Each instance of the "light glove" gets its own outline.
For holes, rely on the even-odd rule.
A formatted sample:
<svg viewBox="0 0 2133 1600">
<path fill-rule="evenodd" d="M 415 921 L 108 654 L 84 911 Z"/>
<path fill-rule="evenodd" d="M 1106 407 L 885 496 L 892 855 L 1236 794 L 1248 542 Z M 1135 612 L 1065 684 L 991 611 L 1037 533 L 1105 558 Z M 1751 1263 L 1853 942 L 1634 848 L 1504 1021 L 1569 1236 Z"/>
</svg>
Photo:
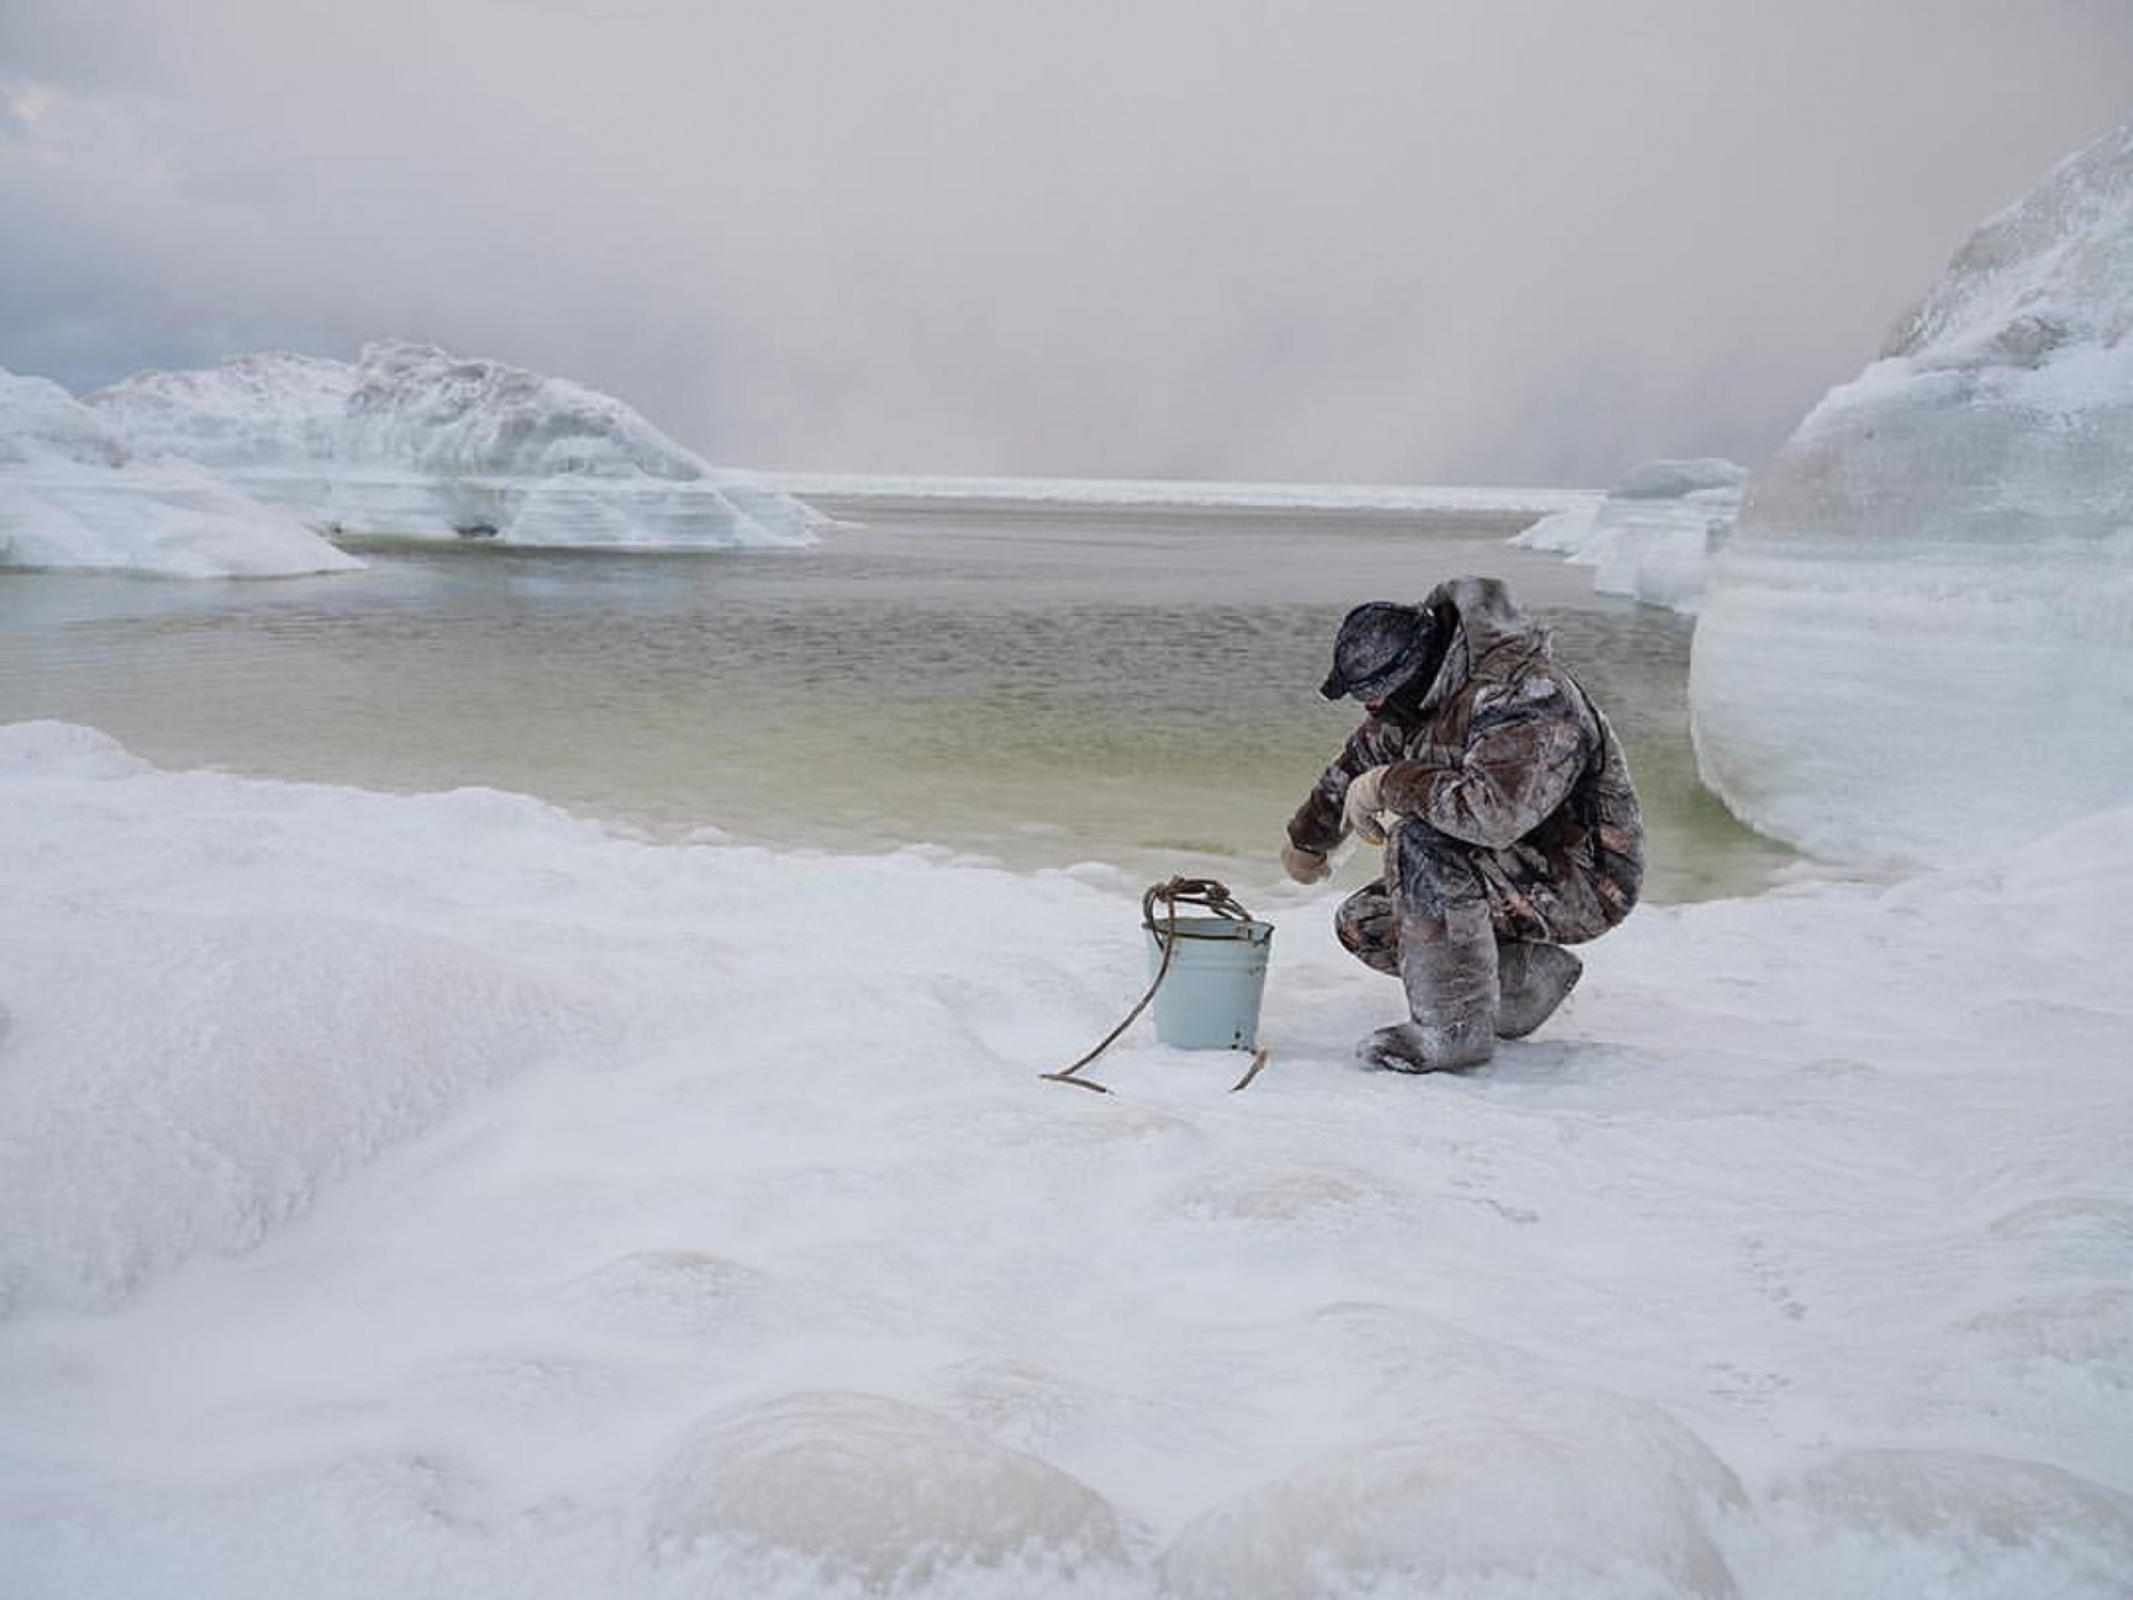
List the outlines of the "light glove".
<svg viewBox="0 0 2133 1600">
<path fill-rule="evenodd" d="M 1387 840 L 1385 831 L 1378 821 L 1378 815 L 1383 810 L 1382 787 L 1388 767 L 1381 765 L 1366 770 L 1351 781 L 1346 791 L 1343 804 L 1343 824 L 1365 842 L 1381 846 Z"/>
<path fill-rule="evenodd" d="M 1324 880 L 1331 872 L 1327 856 L 1321 852 L 1292 844 L 1285 845 L 1281 853 L 1282 864 L 1288 876 L 1299 884 L 1314 884 Z"/>
</svg>

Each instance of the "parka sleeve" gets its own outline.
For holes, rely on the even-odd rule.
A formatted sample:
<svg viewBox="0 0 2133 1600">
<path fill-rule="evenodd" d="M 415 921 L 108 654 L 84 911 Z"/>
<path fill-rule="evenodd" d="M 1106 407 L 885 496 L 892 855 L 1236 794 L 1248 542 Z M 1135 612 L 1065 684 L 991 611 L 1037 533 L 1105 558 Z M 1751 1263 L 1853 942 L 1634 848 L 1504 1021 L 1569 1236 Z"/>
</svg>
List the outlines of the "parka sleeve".
<svg viewBox="0 0 2133 1600">
<path fill-rule="evenodd" d="M 1287 824 L 1288 837 L 1294 846 L 1327 854 L 1345 838 L 1344 803 L 1349 784 L 1364 771 L 1394 759 L 1397 753 L 1385 728 L 1374 720 L 1365 722 L 1347 742 Z"/>
<path fill-rule="evenodd" d="M 1506 848 L 1534 830 L 1568 799 L 1597 746 L 1597 736 L 1578 691 L 1559 678 L 1535 673 L 1512 685 L 1493 686 L 1477 695 L 1463 750 L 1445 752 L 1445 761 L 1409 760 L 1393 763 L 1381 791 L 1388 809 L 1417 817 L 1444 834 L 1484 848 Z"/>
</svg>

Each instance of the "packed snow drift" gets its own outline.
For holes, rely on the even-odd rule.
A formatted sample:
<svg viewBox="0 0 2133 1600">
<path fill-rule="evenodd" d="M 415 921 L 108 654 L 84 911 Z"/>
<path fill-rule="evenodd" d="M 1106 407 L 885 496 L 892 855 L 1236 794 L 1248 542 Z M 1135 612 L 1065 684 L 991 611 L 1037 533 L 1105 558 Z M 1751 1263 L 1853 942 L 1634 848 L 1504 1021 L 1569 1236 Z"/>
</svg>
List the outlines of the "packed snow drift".
<svg viewBox="0 0 2133 1600">
<path fill-rule="evenodd" d="M 1524 548 L 1563 554 L 1572 564 L 1593 567 L 1595 592 L 1628 597 L 1691 615 L 1700 607 L 1711 563 L 1728 538 L 1739 509 L 1747 469 L 1720 458 L 1653 461 L 1640 467 L 1598 502 L 1573 506 L 1548 514 L 1509 542 Z"/>
<path fill-rule="evenodd" d="M 381 343 L 367 346 L 356 364 L 281 353 L 241 357 L 209 370 L 141 373 L 88 399 L 133 449 L 200 460 L 250 493 L 343 536 L 479 539 L 538 546 L 700 548 L 805 544 L 821 519 L 757 475 L 714 468 L 617 399 L 580 385 L 492 361 L 460 359 L 423 344 Z"/>
<path fill-rule="evenodd" d="M 296 517 L 258 502 L 188 461 L 142 458 L 98 416 L 51 381 L 0 371 L 0 567 L 142 571 L 177 576 L 263 576 L 336 571 L 363 565 L 304 527 Z"/>
<path fill-rule="evenodd" d="M 1691 684 L 1693 726 L 1704 778 L 1745 821 L 1784 840 L 1835 858 L 1951 862 L 2010 845 L 2133 794 L 2133 297 L 2133 120 L 2059 165 L 2031 194 L 1983 224 L 1861 377 L 1829 393 L 1750 486 L 1735 533 L 1718 562 L 1695 639 Z"/>
<path fill-rule="evenodd" d="M 0 728 L 0 1535 L 3 1587 L 24 1595 L 407 1596 L 1373 1596 L 2122 1597 L 2133 1554 L 2133 1174 L 2123 1159 L 2133 994 L 2097 980 L 2097 954 L 2133 943 L 2133 810 L 2099 816 L 1986 867 L 1886 886 L 1811 884 L 1752 900 L 1644 910 L 1588 951 L 1588 979 L 1550 1027 L 1468 1078 L 1364 1074 L 1347 1050 L 1399 1002 L 1332 939 L 1334 889 L 1277 891 L 1264 1074 L 1235 1095 L 1238 1057 L 1162 1049 L 1143 1023 L 1100 1064 L 1109 1098 L 1038 1082 L 1104 1032 L 1145 983 L 1137 886 L 1098 866 L 1021 877 L 939 852 L 784 856 L 716 840 L 660 846 L 491 790 L 408 797 L 154 769 L 87 728 L 34 722 Z"/>
</svg>

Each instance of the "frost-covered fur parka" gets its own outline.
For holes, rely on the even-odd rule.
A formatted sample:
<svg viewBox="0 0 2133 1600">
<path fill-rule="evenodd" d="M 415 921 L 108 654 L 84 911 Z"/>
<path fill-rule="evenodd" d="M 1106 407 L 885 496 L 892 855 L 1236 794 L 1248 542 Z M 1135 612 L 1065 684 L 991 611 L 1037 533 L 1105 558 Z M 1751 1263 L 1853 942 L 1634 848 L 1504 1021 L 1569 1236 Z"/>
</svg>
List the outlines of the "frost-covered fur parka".
<svg viewBox="0 0 2133 1600">
<path fill-rule="evenodd" d="M 1437 858 L 1454 857 L 1470 867 L 1497 940 L 1570 945 L 1592 939 L 1624 919 L 1638 898 L 1643 873 L 1643 828 L 1631 777 L 1612 729 L 1571 675 L 1554 660 L 1551 634 L 1527 617 L 1497 579 L 1465 577 L 1442 584 L 1422 604 L 1451 626 L 1445 652 L 1426 691 L 1406 709 L 1372 716 L 1352 736 L 1287 826 L 1292 844 L 1324 854 L 1344 838 L 1343 804 L 1350 782 L 1369 769 L 1386 766 L 1381 792 L 1385 809 L 1400 814 Z M 1397 971 L 1397 883 L 1379 881 L 1352 898 L 1336 919 L 1343 943 L 1374 967 Z M 1388 851 L 1388 867 L 1413 853 Z"/>
</svg>

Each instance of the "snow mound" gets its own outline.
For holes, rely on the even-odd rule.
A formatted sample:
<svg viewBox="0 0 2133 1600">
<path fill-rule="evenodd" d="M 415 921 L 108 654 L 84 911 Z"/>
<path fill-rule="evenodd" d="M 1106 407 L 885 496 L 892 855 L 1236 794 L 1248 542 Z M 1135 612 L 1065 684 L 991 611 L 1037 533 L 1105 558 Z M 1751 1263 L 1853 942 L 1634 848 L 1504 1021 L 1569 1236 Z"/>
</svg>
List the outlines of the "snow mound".
<svg viewBox="0 0 2133 1600">
<path fill-rule="evenodd" d="M 748 1568 L 811 1566 L 833 1583 L 856 1580 L 874 1592 L 916 1585 L 958 1569 L 1011 1568 L 1032 1582 L 1040 1572 L 1063 1578 L 1090 1564 L 1115 1565 L 1125 1561 L 1124 1534 L 1104 1498 L 1053 1465 L 998 1445 L 950 1417 L 875 1394 L 809 1391 L 727 1409 L 701 1424 L 674 1453 L 652 1488 L 649 1534 L 654 1552 L 667 1560 L 703 1558 L 708 1544 L 719 1548 L 713 1557 Z"/>
<path fill-rule="evenodd" d="M 2075 1195 L 2019 1206 L 1991 1224 L 1993 1236 L 2049 1256 L 2070 1271 L 2133 1282 L 2133 1206 L 2101 1197 Z"/>
<path fill-rule="evenodd" d="M 493 361 L 460 359 L 425 344 L 381 343 L 367 346 L 356 364 L 282 353 L 244 356 L 207 371 L 141 373 L 89 398 L 133 449 L 205 461 L 253 493 L 329 531 L 352 536 L 481 539 L 537 546 L 716 548 L 809 543 L 820 518 L 756 475 L 715 469 L 617 399 L 578 384 Z"/>
<path fill-rule="evenodd" d="M 1846 860 L 1945 863 L 1986 854 L 2123 799 L 2133 784 L 2133 338 L 2133 120 L 2057 166 L 2030 195 L 1983 224 L 1864 374 L 1827 395 L 1751 485 L 1735 534 L 1718 563 L 1694 643 L 1690 692 L 1693 731 L 1705 780 L 1752 826 L 1824 856 Z"/>
<path fill-rule="evenodd" d="M 2133 1390 L 2133 1287 L 2089 1287 L 2057 1290 L 2028 1296 L 1978 1314 L 1965 1322 L 1965 1330 L 1986 1339 L 2002 1360 L 2022 1371 L 2056 1367 L 2078 1375 L 2093 1374 Z"/>
<path fill-rule="evenodd" d="M 151 1275 L 198 1253 L 242 1250 L 311 1206 L 329 1183 L 441 1119 L 482 1090 L 601 1034 L 602 1008 L 567 985 L 384 911 L 371 916 L 272 905 L 273 851 L 300 846 L 301 818 L 255 818 L 227 838 L 197 837 L 178 855 L 155 848 L 128 818 L 159 776 L 87 730 L 34 722 L 0 728 L 0 782 L 31 815 L 13 827 L 10 848 L 34 853 L 62 830 L 101 821 L 111 880 L 90 896 L 68 879 L 16 883 L 0 949 L 10 1002 L 35 997 L 7 1033 L 0 1083 L 0 1318 L 36 1307 L 104 1308 L 123 1301 Z M 115 906 L 128 929 L 125 961 L 112 958 Z M 200 789 L 240 795 L 234 781 L 203 776 Z"/>
<path fill-rule="evenodd" d="M 1370 1220 L 1396 1215 L 1413 1197 L 1378 1175 L 1320 1161 L 1307 1164 L 1285 1162 L 1214 1166 L 1193 1174 L 1173 1189 L 1161 1214 L 1150 1220 L 1236 1226 L 1255 1232 L 1348 1232 Z"/>
<path fill-rule="evenodd" d="M 1711 561 L 1726 542 L 1739 509 L 1746 470 L 1719 457 L 1653 461 L 1637 468 L 1599 503 L 1568 508 L 1545 517 L 1509 541 L 1519 547 L 1565 555 L 1572 564 L 1595 567 L 1594 590 L 1692 614 L 1700 607 Z"/>
<path fill-rule="evenodd" d="M 769 1275 L 726 1257 L 693 1250 L 647 1250 L 621 1256 L 568 1285 L 568 1298 L 582 1316 L 599 1326 L 657 1336 L 693 1337 L 742 1335 L 767 1338 L 796 1324 L 800 1314 L 780 1284 Z"/>
<path fill-rule="evenodd" d="M 1736 1478 L 1696 1436 L 1653 1405 L 1597 1391 L 1539 1391 L 1496 1414 L 1466 1414 L 1340 1451 L 1206 1512 L 1181 1531 L 1161 1563 L 1167 1592 L 1188 1600 L 1281 1600 L 1402 1593 L 1617 1597 L 1733 1596 L 1737 1586 L 1707 1522 L 1714 1512 L 1745 1500 Z"/>
<path fill-rule="evenodd" d="M 1793 1548 L 1814 1553 L 1813 1569 L 1795 1574 L 1793 1591 L 1847 1600 L 1887 1595 L 1952 1593 L 2051 1596 L 2056 1600 L 2119 1600 L 2133 1571 L 2133 1498 L 2062 1469 L 2040 1463 L 1956 1451 L 1870 1450 L 1843 1455 L 1779 1490 L 1778 1504 L 1789 1507 L 1812 1531 Z"/>
<path fill-rule="evenodd" d="M 295 518 L 261 504 L 191 463 L 140 459 L 101 417 L 47 380 L 0 371 L 0 567 L 134 571 L 184 577 L 273 576 L 356 569 L 363 564 L 305 529 Z"/>
</svg>

